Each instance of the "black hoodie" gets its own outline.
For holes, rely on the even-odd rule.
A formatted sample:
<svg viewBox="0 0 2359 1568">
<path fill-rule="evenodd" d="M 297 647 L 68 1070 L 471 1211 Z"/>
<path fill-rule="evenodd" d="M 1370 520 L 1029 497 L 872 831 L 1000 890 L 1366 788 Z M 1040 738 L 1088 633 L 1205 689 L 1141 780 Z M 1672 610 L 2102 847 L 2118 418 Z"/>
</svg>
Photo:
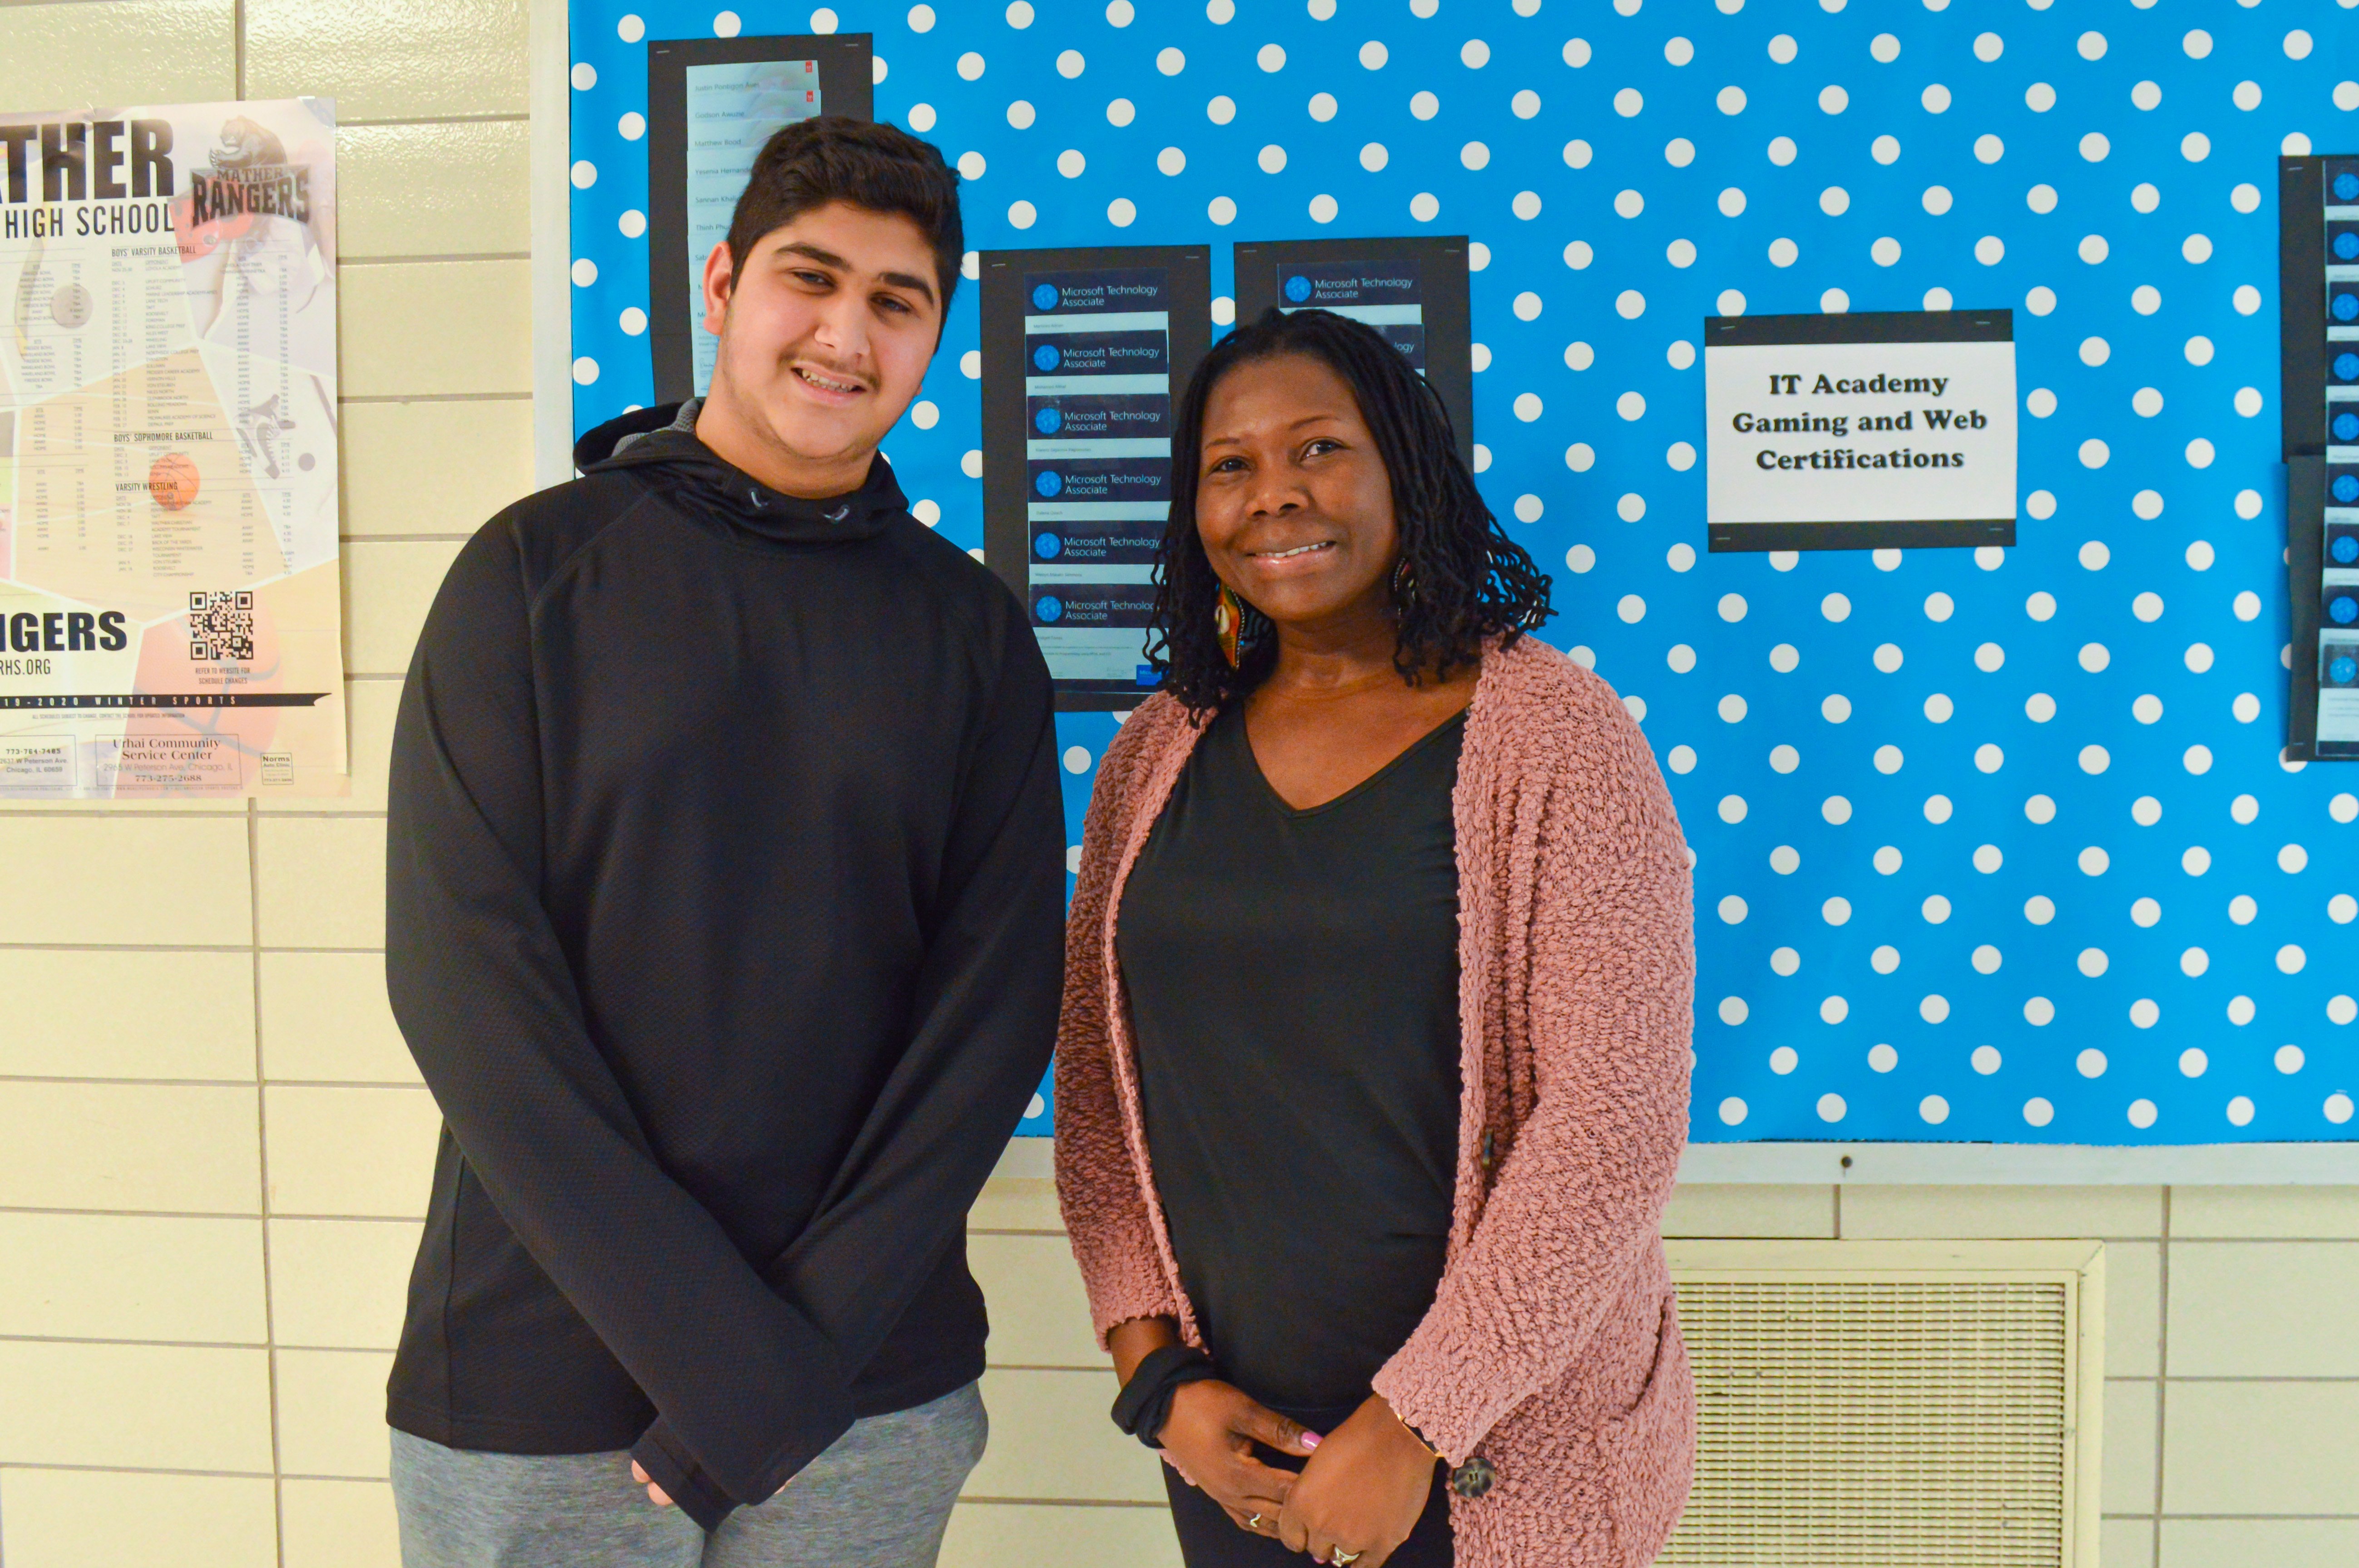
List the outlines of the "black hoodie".
<svg viewBox="0 0 2359 1568">
<path fill-rule="evenodd" d="M 1063 836 L 1049 677 L 1017 602 L 984 567 L 916 521 L 881 456 L 860 491 L 822 503 L 785 497 L 723 462 L 664 407 L 601 426 L 576 450 L 585 476 L 518 502 L 472 538 L 442 583 L 408 672 L 392 748 L 386 978 L 397 1018 L 446 1119 L 387 1407 L 395 1428 L 453 1447 L 537 1454 L 629 1449 L 701 1525 L 769 1497 L 860 1417 L 916 1406 L 981 1376 L 986 1319 L 964 1258 L 963 1217 L 1037 1085 L 1050 1053 L 1060 990 Z"/>
</svg>

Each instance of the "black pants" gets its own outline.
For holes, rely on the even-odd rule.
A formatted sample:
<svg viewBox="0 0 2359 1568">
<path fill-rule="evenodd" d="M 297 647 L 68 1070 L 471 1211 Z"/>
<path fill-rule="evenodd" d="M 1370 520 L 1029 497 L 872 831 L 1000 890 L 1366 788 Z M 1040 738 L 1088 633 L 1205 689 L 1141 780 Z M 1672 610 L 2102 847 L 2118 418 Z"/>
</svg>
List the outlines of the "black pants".
<svg viewBox="0 0 2359 1568">
<path fill-rule="evenodd" d="M 1209 1497 L 1189 1484 L 1167 1463 L 1162 1465 L 1176 1531 L 1187 1568 L 1304 1568 L 1310 1558 L 1288 1551 L 1277 1539 L 1244 1530 Z M 1447 1472 L 1437 1463 L 1428 1504 L 1411 1532 L 1389 1560 L 1386 1568 L 1453 1568 L 1454 1545 L 1448 1509 Z M 1354 1407 L 1328 1410 L 1281 1409 L 1279 1412 L 1319 1433 L 1331 1432 L 1351 1415 Z M 1300 1471 L 1305 1461 L 1256 1444 L 1256 1457 L 1275 1467 Z"/>
</svg>

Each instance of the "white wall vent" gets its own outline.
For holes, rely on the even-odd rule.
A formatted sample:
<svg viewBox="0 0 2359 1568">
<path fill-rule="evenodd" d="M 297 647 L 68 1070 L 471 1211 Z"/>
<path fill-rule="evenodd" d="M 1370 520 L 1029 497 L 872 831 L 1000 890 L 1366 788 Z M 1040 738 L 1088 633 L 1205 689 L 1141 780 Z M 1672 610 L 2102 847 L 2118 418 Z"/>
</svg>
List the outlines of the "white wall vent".
<svg viewBox="0 0 2359 1568">
<path fill-rule="evenodd" d="M 1810 1242 L 1680 1240 L 1668 1243 L 1700 1396 L 1699 1458 L 1694 1487 L 1683 1520 L 1658 1563 L 1727 1568 L 2097 1568 L 2099 1415 L 2103 1408 L 2103 1246 L 2091 1241 Z"/>
</svg>

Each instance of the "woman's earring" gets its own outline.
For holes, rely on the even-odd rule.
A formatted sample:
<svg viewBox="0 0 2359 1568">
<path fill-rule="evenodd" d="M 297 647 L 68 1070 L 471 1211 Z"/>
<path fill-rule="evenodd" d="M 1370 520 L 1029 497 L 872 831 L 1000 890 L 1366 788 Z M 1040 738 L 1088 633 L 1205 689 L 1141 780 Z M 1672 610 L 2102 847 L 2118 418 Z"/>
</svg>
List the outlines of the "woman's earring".
<svg viewBox="0 0 2359 1568">
<path fill-rule="evenodd" d="M 1417 587 L 1408 557 L 1403 556 L 1398 561 L 1392 576 L 1392 591 L 1397 607 L 1407 609 L 1414 600 Z"/>
<path fill-rule="evenodd" d="M 1243 603 L 1227 584 L 1222 583 L 1219 589 L 1213 613 L 1214 625 L 1221 651 L 1232 670 L 1240 665 L 1240 636 L 1243 621 Z"/>
</svg>

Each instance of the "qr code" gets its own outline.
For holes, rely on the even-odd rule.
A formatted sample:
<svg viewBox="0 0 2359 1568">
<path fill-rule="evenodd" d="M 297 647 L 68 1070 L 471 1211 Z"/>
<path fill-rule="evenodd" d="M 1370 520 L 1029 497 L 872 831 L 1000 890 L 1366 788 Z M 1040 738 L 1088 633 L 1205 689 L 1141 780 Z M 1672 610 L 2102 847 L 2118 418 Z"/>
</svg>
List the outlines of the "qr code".
<svg viewBox="0 0 2359 1568">
<path fill-rule="evenodd" d="M 254 600 L 251 591 L 190 593 L 190 658 L 193 662 L 247 661 L 254 657 Z"/>
</svg>

